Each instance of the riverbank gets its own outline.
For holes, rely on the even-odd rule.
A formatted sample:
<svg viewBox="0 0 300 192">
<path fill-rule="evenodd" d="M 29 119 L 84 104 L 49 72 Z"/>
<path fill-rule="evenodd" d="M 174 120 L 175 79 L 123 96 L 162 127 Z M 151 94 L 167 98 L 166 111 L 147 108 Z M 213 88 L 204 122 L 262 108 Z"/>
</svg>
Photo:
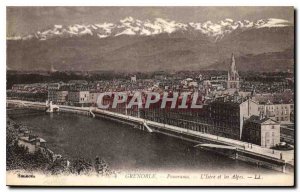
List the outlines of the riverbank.
<svg viewBox="0 0 300 192">
<path fill-rule="evenodd" d="M 56 154 L 48 148 L 45 144 L 41 145 L 41 140 L 45 143 L 47 142 L 33 133 L 31 128 L 16 122 L 7 116 L 6 125 L 6 133 L 7 143 L 6 154 L 7 159 L 6 168 L 7 171 L 22 170 L 29 172 L 41 172 L 47 175 L 71 174 L 75 175 L 86 174 L 93 174 L 105 176 L 109 176 L 115 173 L 109 168 L 109 166 L 105 160 L 97 156 L 96 155 L 94 161 L 84 158 L 68 159 L 59 154 Z"/>
</svg>

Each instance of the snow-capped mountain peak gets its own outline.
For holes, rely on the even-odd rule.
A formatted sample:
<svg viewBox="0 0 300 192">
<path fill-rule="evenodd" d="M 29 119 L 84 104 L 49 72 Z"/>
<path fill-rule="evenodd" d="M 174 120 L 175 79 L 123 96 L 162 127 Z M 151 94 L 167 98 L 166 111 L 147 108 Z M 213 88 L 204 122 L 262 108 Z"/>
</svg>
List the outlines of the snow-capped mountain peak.
<svg viewBox="0 0 300 192">
<path fill-rule="evenodd" d="M 186 23 L 182 23 L 171 20 L 161 18 L 157 18 L 151 21 L 147 20 L 143 21 L 129 16 L 115 23 L 106 23 L 108 22 L 93 24 L 76 24 L 68 26 L 64 26 L 59 24 L 54 25 L 52 28 L 24 36 L 19 36 L 7 37 L 8 40 L 25 40 L 35 38 L 41 40 L 45 40 L 57 37 L 67 37 L 86 36 L 86 35 L 98 37 L 99 39 L 110 37 L 124 35 L 137 35 L 146 36 L 155 35 L 163 33 L 171 34 L 177 31 L 186 31 L 190 30 L 209 36 L 218 40 L 238 29 L 243 30 L 247 30 L 255 28 L 257 29 L 262 28 L 281 27 L 292 26 L 293 24 L 286 20 L 273 18 L 265 19 L 254 21 L 245 20 L 239 21 L 235 21 L 229 18 L 216 22 L 208 21 L 201 23 L 192 22 Z"/>
<path fill-rule="evenodd" d="M 262 20 L 259 20 L 257 23 L 256 27 L 258 28 L 269 27 L 269 28 L 272 27 L 284 27 L 289 25 L 289 22 L 287 20 L 272 18 L 267 19 L 266 21 Z"/>
<path fill-rule="evenodd" d="M 129 16 L 130 17 L 127 17 L 123 19 L 120 20 L 120 22 L 124 23 L 129 22 L 133 22 L 134 21 L 133 17 Z"/>
</svg>

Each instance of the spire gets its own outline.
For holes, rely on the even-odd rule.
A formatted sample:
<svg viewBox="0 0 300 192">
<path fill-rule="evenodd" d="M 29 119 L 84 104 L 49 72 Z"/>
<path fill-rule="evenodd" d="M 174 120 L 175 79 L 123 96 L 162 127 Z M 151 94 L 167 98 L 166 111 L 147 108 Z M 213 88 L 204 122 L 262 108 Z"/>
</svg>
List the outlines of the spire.
<svg viewBox="0 0 300 192">
<path fill-rule="evenodd" d="M 235 60 L 234 54 L 232 52 L 231 61 L 231 72 L 235 72 L 236 71 Z"/>
<path fill-rule="evenodd" d="M 228 71 L 228 75 L 227 88 L 230 89 L 234 89 L 238 90 L 240 86 L 239 85 L 239 75 L 237 70 L 236 67 L 234 54 L 232 52 L 231 59 L 231 63 Z"/>
</svg>

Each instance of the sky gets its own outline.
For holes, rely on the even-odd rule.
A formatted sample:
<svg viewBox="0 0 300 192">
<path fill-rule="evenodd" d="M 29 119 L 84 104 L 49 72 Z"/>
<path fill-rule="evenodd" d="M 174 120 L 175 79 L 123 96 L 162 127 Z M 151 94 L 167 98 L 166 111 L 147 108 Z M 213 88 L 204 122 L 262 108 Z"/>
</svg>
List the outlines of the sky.
<svg viewBox="0 0 300 192">
<path fill-rule="evenodd" d="M 156 18 L 160 18 L 172 20 L 179 22 L 204 22 L 209 20 L 215 22 L 227 18 L 235 20 L 241 20 L 245 19 L 250 20 L 273 18 L 285 19 L 293 23 L 294 21 L 294 7 L 7 7 L 7 36 L 26 35 L 52 26 L 56 24 L 66 25 L 77 24 L 91 24 L 107 22 L 116 22 L 126 17 L 131 16 L 136 19 L 145 20 L 147 19 L 152 20 Z"/>
</svg>

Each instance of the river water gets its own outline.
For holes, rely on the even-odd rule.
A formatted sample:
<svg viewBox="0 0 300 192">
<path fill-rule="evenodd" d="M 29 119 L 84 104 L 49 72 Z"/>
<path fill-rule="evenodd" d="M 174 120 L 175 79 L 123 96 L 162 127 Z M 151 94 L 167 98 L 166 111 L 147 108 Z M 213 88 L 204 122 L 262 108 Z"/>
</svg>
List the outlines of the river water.
<svg viewBox="0 0 300 192">
<path fill-rule="evenodd" d="M 16 116 L 12 118 L 18 122 L 29 126 L 33 132 L 43 138 L 47 141 L 47 146 L 56 153 L 61 154 L 68 158 L 85 157 L 93 160 L 97 155 L 105 159 L 109 164 L 112 169 L 123 171 L 127 170 L 136 171 L 150 170 L 153 171 L 163 171 L 167 170 L 172 171 L 222 171 L 229 171 L 253 173 L 273 173 L 273 171 L 257 167 L 237 160 L 233 160 L 223 156 L 196 148 L 193 148 L 194 144 L 186 141 L 157 133 L 150 133 L 133 128 L 130 126 L 107 120 L 99 119 L 95 119 L 85 116 L 64 113 L 56 114 L 42 114 L 35 115 Z"/>
</svg>

